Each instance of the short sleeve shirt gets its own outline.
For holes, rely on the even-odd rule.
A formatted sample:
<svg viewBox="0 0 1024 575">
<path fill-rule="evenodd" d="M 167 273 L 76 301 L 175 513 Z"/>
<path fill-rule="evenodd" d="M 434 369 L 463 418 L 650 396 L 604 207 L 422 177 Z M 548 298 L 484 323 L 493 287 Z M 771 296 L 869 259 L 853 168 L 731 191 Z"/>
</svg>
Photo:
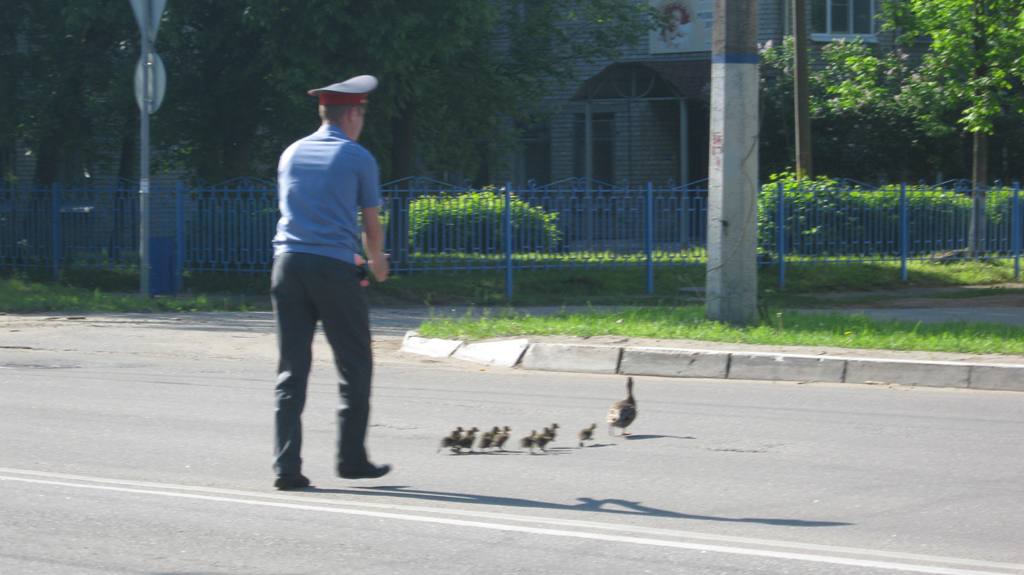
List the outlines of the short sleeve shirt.
<svg viewBox="0 0 1024 575">
<path fill-rule="evenodd" d="M 361 232 L 358 217 L 359 209 L 381 206 L 378 164 L 370 152 L 346 136 L 340 128 L 324 124 L 318 131 L 294 143 L 285 150 L 280 159 L 278 169 L 278 188 L 280 217 L 273 243 L 275 256 L 287 252 L 300 252 L 321 255 L 352 263 L 361 243 Z"/>
</svg>

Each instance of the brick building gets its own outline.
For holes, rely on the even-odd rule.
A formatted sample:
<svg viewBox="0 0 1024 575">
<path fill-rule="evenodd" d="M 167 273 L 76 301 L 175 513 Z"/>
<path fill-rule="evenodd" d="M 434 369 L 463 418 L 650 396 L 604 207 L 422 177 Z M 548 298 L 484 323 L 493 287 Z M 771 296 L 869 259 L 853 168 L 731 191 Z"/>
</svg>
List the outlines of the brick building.
<svg viewBox="0 0 1024 575">
<path fill-rule="evenodd" d="M 511 177 L 514 183 L 521 186 L 531 181 L 541 184 L 573 177 L 589 177 L 609 183 L 638 185 L 649 180 L 659 184 L 697 181 L 707 177 L 711 37 L 714 15 L 714 0 L 644 0 L 666 16 L 669 24 L 645 35 L 637 45 L 624 50 L 618 60 L 579 66 L 575 82 L 553 88 L 547 100 L 549 118 L 529 131 L 514 159 Z M 879 42 L 877 18 L 879 0 L 806 0 L 811 51 L 827 42 L 843 39 L 858 39 L 867 43 Z M 791 0 L 749 0 L 758 4 L 759 43 L 778 42 L 791 33 Z"/>
</svg>

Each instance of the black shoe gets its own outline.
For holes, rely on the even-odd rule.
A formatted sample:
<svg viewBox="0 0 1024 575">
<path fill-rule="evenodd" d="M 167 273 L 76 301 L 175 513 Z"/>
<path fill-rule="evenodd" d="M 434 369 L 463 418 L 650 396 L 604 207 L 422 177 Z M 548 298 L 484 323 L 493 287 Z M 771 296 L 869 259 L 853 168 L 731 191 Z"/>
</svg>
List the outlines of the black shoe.
<svg viewBox="0 0 1024 575">
<path fill-rule="evenodd" d="M 293 475 L 286 475 L 278 476 L 273 486 L 279 490 L 293 490 L 305 488 L 310 486 L 310 480 L 301 474 L 295 474 Z"/>
<path fill-rule="evenodd" d="M 369 479 L 378 478 L 383 476 L 390 472 L 391 466 L 386 464 L 378 466 L 368 463 L 365 465 L 353 468 L 339 467 L 337 471 L 339 476 L 346 479 Z"/>
</svg>

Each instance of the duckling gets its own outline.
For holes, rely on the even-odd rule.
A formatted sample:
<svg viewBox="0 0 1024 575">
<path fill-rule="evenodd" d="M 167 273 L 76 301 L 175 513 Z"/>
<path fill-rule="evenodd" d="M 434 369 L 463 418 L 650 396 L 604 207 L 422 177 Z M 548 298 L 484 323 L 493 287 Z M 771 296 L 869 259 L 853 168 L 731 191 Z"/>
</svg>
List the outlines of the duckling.
<svg viewBox="0 0 1024 575">
<path fill-rule="evenodd" d="M 536 443 L 536 439 L 537 435 L 536 430 L 531 430 L 531 434 L 527 436 L 520 439 L 520 444 L 522 448 L 529 449 L 530 453 L 533 454 L 533 448 Z"/>
<path fill-rule="evenodd" d="M 511 431 L 509 426 L 504 426 L 493 439 L 492 446 L 499 450 L 504 451 L 503 446 L 508 439 Z"/>
<path fill-rule="evenodd" d="M 553 442 L 556 436 L 556 431 L 558 427 L 558 424 L 554 424 L 550 427 L 544 427 L 541 435 L 545 440 L 545 444 Z"/>
<path fill-rule="evenodd" d="M 496 426 L 489 431 L 484 432 L 481 437 L 478 445 L 479 449 L 484 450 L 489 448 L 492 446 L 495 435 L 499 432 L 499 428 Z"/>
<path fill-rule="evenodd" d="M 594 431 L 596 428 L 596 423 L 592 423 L 589 427 L 585 428 L 578 432 L 577 436 L 579 440 L 579 446 L 583 448 L 585 440 L 586 441 L 592 440 Z"/>
<path fill-rule="evenodd" d="M 627 398 L 614 402 L 609 409 L 607 417 L 607 421 L 609 424 L 609 434 L 614 436 L 614 428 L 617 427 L 623 430 L 621 435 L 628 435 L 625 430 L 635 419 L 637 415 L 636 401 L 633 395 L 633 387 L 634 383 L 632 377 L 628 377 L 626 385 L 627 389 Z"/>
<path fill-rule="evenodd" d="M 467 449 L 471 451 L 476 438 L 476 432 L 480 430 L 475 426 L 468 429 L 460 439 L 456 449 Z"/>
<path fill-rule="evenodd" d="M 443 449 L 456 447 L 459 440 L 460 440 L 463 429 L 459 425 L 447 436 L 443 437 L 437 452 L 439 452 Z"/>
<path fill-rule="evenodd" d="M 545 447 L 551 440 L 551 436 L 546 433 L 535 435 L 534 439 L 534 443 L 542 452 L 546 451 Z M 549 430 L 549 428 L 545 428 L 545 432 Z"/>
</svg>

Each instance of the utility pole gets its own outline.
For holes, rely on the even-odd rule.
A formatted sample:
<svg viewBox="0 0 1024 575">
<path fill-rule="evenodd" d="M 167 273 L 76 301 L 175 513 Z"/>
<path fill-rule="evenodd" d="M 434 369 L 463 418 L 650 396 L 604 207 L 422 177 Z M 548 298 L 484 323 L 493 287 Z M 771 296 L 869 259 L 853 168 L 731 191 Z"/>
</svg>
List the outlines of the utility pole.
<svg viewBox="0 0 1024 575">
<path fill-rule="evenodd" d="M 813 173 L 809 107 L 807 43 L 806 5 L 805 0 L 792 0 L 794 48 L 794 90 L 796 157 L 796 170 L 798 178 L 813 177 Z"/>
<path fill-rule="evenodd" d="M 758 98 L 757 3 L 749 0 L 716 0 L 712 47 L 711 130 L 709 177 L 708 258 L 706 277 L 706 315 L 710 319 L 741 325 L 754 322 L 757 317 L 757 270 L 756 265 L 758 174 Z"/>
</svg>

